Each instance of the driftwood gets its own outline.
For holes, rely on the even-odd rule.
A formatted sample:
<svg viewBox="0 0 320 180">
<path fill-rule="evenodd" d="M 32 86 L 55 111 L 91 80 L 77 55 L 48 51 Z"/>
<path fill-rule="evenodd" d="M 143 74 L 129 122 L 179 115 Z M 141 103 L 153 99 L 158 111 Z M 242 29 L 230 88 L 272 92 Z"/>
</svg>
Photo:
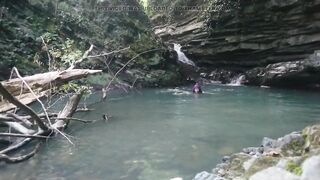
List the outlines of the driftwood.
<svg viewBox="0 0 320 180">
<path fill-rule="evenodd" d="M 41 144 L 41 140 L 50 138 L 50 137 L 61 134 L 66 137 L 61 131 L 67 126 L 69 121 L 68 117 L 71 117 L 76 110 L 81 97 L 82 93 L 74 95 L 68 102 L 62 111 L 57 117 L 53 117 L 50 119 L 51 123 L 45 123 L 46 119 L 46 116 L 42 116 L 43 118 L 37 115 L 33 115 L 34 111 L 33 110 L 25 109 L 21 102 L 16 104 L 19 108 L 29 114 L 29 116 L 21 116 L 15 114 L 16 118 L 11 118 L 7 114 L 1 115 L 2 119 L 9 120 L 11 122 L 4 121 L 0 121 L 0 123 L 6 124 L 14 132 L 8 133 L 0 133 L 0 137 L 12 137 L 18 139 L 11 143 L 4 149 L 0 150 L 0 160 L 9 163 L 17 163 L 26 160 L 30 158 L 37 152 L 40 147 L 36 146 L 34 150 L 29 153 L 25 155 L 21 155 L 17 157 L 11 157 L 7 154 L 13 152 L 23 147 L 32 141 L 37 141 Z M 23 122 L 19 122 L 22 120 L 31 122 L 35 119 L 39 119 L 33 127 L 27 127 L 23 125 Z M 16 101 L 8 97 L 3 93 L 4 98 L 11 102 Z M 0 87 L 4 87 L 0 83 Z M 3 89 L 0 88 L 2 94 Z"/>
<path fill-rule="evenodd" d="M 29 104 L 35 101 L 39 98 L 45 96 L 49 92 L 51 88 L 56 86 L 60 86 L 68 82 L 73 80 L 77 80 L 85 77 L 89 75 L 100 73 L 103 71 L 99 70 L 78 69 L 69 69 L 71 70 L 49 72 L 47 73 L 38 74 L 31 76 L 23 77 L 23 79 L 19 78 L 13 79 L 6 81 L 2 82 L 3 87 L 5 87 L 11 95 L 15 96 L 21 103 L 25 104 Z M 11 105 L 3 100 L 0 104 L 0 112 L 7 111 L 16 107 L 16 105 Z M 27 83 L 31 87 L 35 94 L 36 94 L 37 98 L 33 96 L 29 89 L 23 84 L 23 81 Z"/>
<path fill-rule="evenodd" d="M 48 126 L 45 125 L 45 124 L 35 112 L 29 107 L 22 103 L 16 98 L 11 94 L 8 91 L 2 84 L 1 82 L 0 85 L 0 92 L 4 97 L 7 100 L 11 103 L 15 105 L 20 108 L 32 117 L 36 122 L 40 128 L 44 130 L 48 130 Z"/>
<path fill-rule="evenodd" d="M 79 79 L 88 75 L 98 73 L 102 71 L 96 70 L 72 69 L 60 72 L 51 72 L 22 78 L 17 71 L 18 78 L 4 82 L 0 82 L 0 93 L 3 99 L 1 112 L 7 106 L 19 108 L 25 115 L 20 115 L 8 112 L 0 114 L 0 124 L 2 128 L 7 127 L 7 130 L 0 132 L 0 143 L 6 147 L 0 150 L 0 162 L 13 163 L 21 162 L 30 158 L 38 152 L 43 141 L 56 135 L 61 135 L 67 139 L 71 143 L 73 142 L 62 132 L 68 125 L 70 120 L 79 121 L 85 123 L 89 123 L 89 121 L 72 118 L 72 116 L 76 111 L 79 103 L 84 92 L 82 92 L 75 94 L 70 98 L 61 112 L 56 114 L 48 114 L 44 106 L 42 106 L 45 113 L 39 114 L 37 113 L 24 102 L 21 99 L 21 94 L 27 96 L 34 101 L 38 101 L 42 105 L 43 104 L 38 97 L 44 92 L 50 91 L 52 87 L 58 86 L 66 83 L 72 80 Z M 19 150 L 24 148 L 24 147 L 31 142 L 35 142 L 35 146 L 33 150 L 26 154 L 21 155 Z"/>
</svg>

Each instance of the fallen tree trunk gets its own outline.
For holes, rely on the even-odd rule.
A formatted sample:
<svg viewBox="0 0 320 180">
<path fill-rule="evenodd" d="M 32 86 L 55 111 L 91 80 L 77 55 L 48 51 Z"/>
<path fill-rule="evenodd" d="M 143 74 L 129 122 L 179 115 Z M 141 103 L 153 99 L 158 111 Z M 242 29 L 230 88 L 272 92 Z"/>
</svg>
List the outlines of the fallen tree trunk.
<svg viewBox="0 0 320 180">
<path fill-rule="evenodd" d="M 60 134 L 68 139 L 72 143 L 62 131 L 67 127 L 69 121 L 68 118 L 72 116 L 76 111 L 78 105 L 81 99 L 83 92 L 73 95 L 70 99 L 66 104 L 62 111 L 60 112 L 56 118 L 49 119 L 54 123 L 45 124 L 43 119 L 37 114 L 33 115 L 34 110 L 26 111 L 31 115 L 26 117 L 31 117 L 30 121 L 35 118 L 40 120 L 46 128 L 40 126 L 41 123 L 37 122 L 37 126 L 33 129 L 25 127 L 22 123 L 14 122 L 0 121 L 0 123 L 6 124 L 11 128 L 15 129 L 18 133 L 0 133 L 0 137 L 11 137 L 18 138 L 14 142 L 10 143 L 5 149 L 0 150 L 0 162 L 3 161 L 7 163 L 17 163 L 21 162 L 30 158 L 36 154 L 40 147 L 41 140 L 45 139 L 45 140 L 53 136 Z M 34 150 L 27 154 L 14 157 L 9 156 L 8 153 L 16 152 L 18 150 L 24 147 L 32 141 L 38 141 L 38 143 L 34 149 Z M 23 104 L 17 100 L 12 100 L 10 96 L 4 96 L 7 100 L 11 99 L 10 103 L 11 102 L 15 102 L 19 108 L 26 110 Z M 8 114 L 3 114 L 5 115 L 0 115 L 3 119 L 7 120 Z M 5 88 L 0 84 L 0 92 L 5 91 Z M 24 117 L 17 115 L 16 119 L 9 119 L 12 120 L 18 120 Z M 33 130 L 38 129 L 37 131 Z"/>
<path fill-rule="evenodd" d="M 11 94 L 8 91 L 2 84 L 1 82 L 0 85 L 0 92 L 6 100 L 8 100 L 10 103 L 15 105 L 20 108 L 28 114 L 29 114 L 42 130 L 47 131 L 49 129 L 47 125 L 41 119 L 31 108 L 22 103 L 16 98 Z"/>
<path fill-rule="evenodd" d="M 73 95 L 67 103 L 62 111 L 63 112 L 60 112 L 55 123 L 52 125 L 54 129 L 62 130 L 66 128 L 66 127 L 69 123 L 68 117 L 72 117 L 72 115 L 76 112 L 77 108 L 78 105 L 80 101 L 83 94 L 84 93 L 81 93 Z"/>
<path fill-rule="evenodd" d="M 43 95 L 54 87 L 59 86 L 73 80 L 82 78 L 88 75 L 95 74 L 101 72 L 100 70 L 92 70 L 72 69 L 60 72 L 50 72 L 22 78 L 17 70 L 15 68 L 18 78 L 3 82 L 0 82 L 0 93 L 3 99 L 0 105 L 0 112 L 5 111 L 13 107 L 17 107 L 26 114 L 24 116 L 12 113 L 4 113 L 0 114 L 0 124 L 2 127 L 8 127 L 2 132 L 0 132 L 0 142 L 3 142 L 4 148 L 0 150 L 0 162 L 3 161 L 7 163 L 17 163 L 28 159 L 35 155 L 39 148 L 42 141 L 59 134 L 64 137 L 72 144 L 71 140 L 62 132 L 67 126 L 72 116 L 75 112 L 83 94 L 82 92 L 75 94 L 70 98 L 61 112 L 57 114 L 48 114 L 46 108 L 39 98 L 43 93 Z M 36 101 L 42 105 L 43 114 L 38 114 L 23 101 L 19 99 L 26 96 L 31 102 Z M 26 154 L 23 149 L 28 143 L 36 141 L 37 144 L 33 150 Z M 14 156 L 13 154 L 19 154 L 18 156 Z M 6 137 L 10 137 L 9 141 Z"/>
<path fill-rule="evenodd" d="M 36 97 L 32 96 L 32 93 L 30 93 L 29 89 L 24 86 L 23 82 L 26 82 L 32 89 L 38 98 L 45 96 L 51 88 L 55 87 L 60 86 L 68 82 L 73 80 L 77 80 L 85 77 L 89 75 L 97 74 L 103 72 L 100 70 L 78 69 L 70 69 L 63 71 L 57 71 L 38 74 L 31 76 L 23 77 L 22 79 L 18 78 L 2 82 L 3 87 L 8 90 L 10 94 L 16 97 L 21 103 L 25 104 L 29 104 L 35 101 Z M 3 100 L 0 104 L 0 112 L 4 112 L 16 107 L 15 105 L 11 105 Z"/>
</svg>

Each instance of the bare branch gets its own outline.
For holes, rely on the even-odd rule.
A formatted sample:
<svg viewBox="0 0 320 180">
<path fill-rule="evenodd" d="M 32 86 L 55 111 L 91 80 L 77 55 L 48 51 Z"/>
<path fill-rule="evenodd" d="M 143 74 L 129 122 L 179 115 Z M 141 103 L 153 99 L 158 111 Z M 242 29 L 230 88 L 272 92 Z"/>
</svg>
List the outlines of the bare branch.
<svg viewBox="0 0 320 180">
<path fill-rule="evenodd" d="M 76 118 L 68 117 L 66 118 L 57 118 L 57 120 L 65 120 L 63 121 L 67 120 L 76 121 L 84 123 L 93 123 L 97 121 L 95 120 L 87 120 Z"/>
<path fill-rule="evenodd" d="M 25 126 L 30 127 L 32 126 L 32 123 L 26 119 L 22 117 L 12 113 L 11 113 L 6 114 L 10 117 L 11 117 L 17 121 L 18 121 L 22 122 Z"/>
<path fill-rule="evenodd" d="M 0 133 L 0 136 L 9 137 L 16 137 L 31 138 L 46 139 L 47 139 L 51 136 L 47 136 L 33 135 L 19 134 L 13 133 Z"/>
<path fill-rule="evenodd" d="M 30 87 L 26 81 L 24 81 L 16 67 L 13 67 L 13 69 L 18 77 L 24 84 L 25 85 L 40 104 L 46 116 L 47 120 L 47 122 L 51 125 L 50 119 L 47 112 L 45 107 L 43 103 L 42 102 L 33 91 L 31 87 Z M 36 119 L 35 120 L 40 127 L 41 128 L 46 131 L 47 130 L 50 128 L 43 122 L 42 121 L 36 113 L 35 112 L 33 118 L 37 118 L 36 117 L 38 118 Z M 40 122 L 41 124 L 41 125 L 39 124 Z M 31 113 L 30 115 L 32 116 Z M 27 105 L 26 107 L 28 107 Z M 29 109 L 31 109 L 30 107 Z M 46 129 L 43 129 L 44 128 Z"/>
<path fill-rule="evenodd" d="M 6 115 L 4 115 L 0 114 L 0 122 L 16 122 L 17 120 L 11 117 L 9 117 Z"/>
<path fill-rule="evenodd" d="M 49 49 L 46 43 L 45 42 L 44 38 L 41 36 L 39 37 L 41 38 L 44 45 L 45 45 L 46 53 L 47 51 L 48 61 L 48 68 L 49 66 L 48 70 L 51 71 L 51 60 L 52 62 L 51 57 L 49 51 Z"/>
<path fill-rule="evenodd" d="M 138 54 L 124 64 L 114 75 L 112 79 L 106 87 L 104 88 L 103 89 L 104 92 L 108 92 L 109 89 L 114 80 L 115 80 L 120 72 L 133 61 L 140 56 L 147 53 L 159 50 L 161 49 L 152 49 L 147 51 L 146 51 Z M 103 95 L 102 99 L 105 100 L 106 98 L 106 93 L 103 93 Z"/>
<path fill-rule="evenodd" d="M 31 129 L 26 128 L 26 127 L 19 123 L 15 122 L 5 122 L 3 123 L 7 125 L 11 128 L 12 128 L 18 132 L 24 134 L 33 134 L 35 131 Z"/>
<path fill-rule="evenodd" d="M 81 59 L 77 60 L 71 64 L 69 68 L 67 69 L 69 70 L 74 69 L 75 66 L 80 63 L 85 59 L 88 58 L 89 53 L 93 50 L 94 46 L 95 45 L 91 45 L 89 49 L 84 53 Z"/>
<path fill-rule="evenodd" d="M 89 58 L 95 58 L 99 57 L 106 56 L 113 54 L 118 53 L 122 51 L 124 51 L 130 49 L 130 47 L 127 47 L 119 50 L 117 50 L 110 52 L 97 55 L 89 56 L 87 57 Z"/>
<path fill-rule="evenodd" d="M 13 143 L 13 144 L 6 148 L 0 151 L 0 154 L 5 154 L 7 153 L 15 150 L 18 149 L 27 144 L 33 140 L 35 139 L 32 138 L 26 138 L 18 142 Z M 40 131 L 32 135 L 38 136 L 36 135 L 42 135 L 44 132 L 40 130 Z"/>
<path fill-rule="evenodd" d="M 29 159 L 35 155 L 39 150 L 41 146 L 41 143 L 38 143 L 34 149 L 35 150 L 33 150 L 29 153 L 25 155 L 17 157 L 11 157 L 5 154 L 0 154 L 0 161 L 3 161 L 7 163 L 17 163 L 22 162 Z"/>
</svg>

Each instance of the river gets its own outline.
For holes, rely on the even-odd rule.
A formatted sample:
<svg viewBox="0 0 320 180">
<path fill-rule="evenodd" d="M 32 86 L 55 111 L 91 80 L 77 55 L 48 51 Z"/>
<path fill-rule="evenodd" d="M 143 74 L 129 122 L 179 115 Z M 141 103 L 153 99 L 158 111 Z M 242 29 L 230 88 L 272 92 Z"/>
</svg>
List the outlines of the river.
<svg viewBox="0 0 320 180">
<path fill-rule="evenodd" d="M 100 119 L 105 112 L 113 116 L 108 122 L 100 121 L 93 124 L 87 124 L 71 123 L 67 132 L 71 135 L 75 146 L 71 145 L 62 137 L 48 142 L 35 157 L 26 162 L 14 165 L 0 165 L 0 179 L 7 180 L 15 179 L 84 180 L 168 180 L 175 177 L 181 177 L 185 180 L 189 180 L 203 170 L 210 171 L 221 159 L 225 155 L 241 151 L 242 148 L 250 146 L 259 146 L 262 138 L 266 136 L 274 138 L 282 136 L 293 131 L 300 130 L 304 127 L 320 122 L 320 93 L 290 90 L 268 89 L 253 87 L 240 87 L 217 85 L 205 85 L 203 95 L 193 95 L 190 91 L 191 87 L 185 87 L 170 89 L 148 89 L 130 93 L 116 93 L 110 96 L 108 102 L 98 103 L 91 106 L 95 111 L 76 114 L 80 118 L 93 120 Z M 100 98 L 100 94 L 90 96 L 88 102 L 95 102 Z"/>
</svg>

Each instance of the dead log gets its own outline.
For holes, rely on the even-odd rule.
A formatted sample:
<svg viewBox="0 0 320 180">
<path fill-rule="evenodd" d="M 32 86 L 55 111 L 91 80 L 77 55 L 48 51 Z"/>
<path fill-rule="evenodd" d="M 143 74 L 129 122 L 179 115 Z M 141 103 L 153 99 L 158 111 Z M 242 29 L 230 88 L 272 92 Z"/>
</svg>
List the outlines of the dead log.
<svg viewBox="0 0 320 180">
<path fill-rule="evenodd" d="M 36 151 L 33 152 L 29 154 L 22 156 L 17 157 L 19 158 L 12 158 L 5 154 L 16 150 L 31 142 L 32 140 L 39 139 L 39 137 L 48 137 L 57 134 L 61 133 L 62 135 L 66 137 L 60 130 L 61 130 L 65 129 L 68 124 L 69 119 L 68 121 L 63 118 L 71 117 L 75 112 L 83 94 L 84 93 L 80 93 L 72 96 L 62 111 L 57 117 L 57 121 L 49 128 L 54 130 L 54 134 L 49 131 L 44 131 L 41 129 L 37 132 L 32 134 L 28 133 L 22 133 L 21 135 L 17 135 L 15 136 L 27 137 L 19 141 L 17 141 L 6 148 L 0 151 L 0 161 L 4 161 L 8 163 L 17 163 L 28 159 L 34 155 Z M 12 122 L 8 122 L 6 123 L 10 123 Z"/>
<path fill-rule="evenodd" d="M 19 154 L 19 150 L 32 141 L 41 142 L 41 140 L 49 138 L 60 133 L 63 136 L 72 144 L 71 140 L 62 132 L 68 125 L 70 120 L 74 120 L 88 123 L 90 121 L 81 120 L 71 117 L 76 111 L 83 94 L 83 92 L 73 95 L 66 104 L 62 111 L 57 114 L 48 114 L 47 109 L 39 98 L 44 95 L 54 87 L 62 85 L 72 80 L 80 79 L 89 75 L 101 72 L 100 70 L 93 70 L 71 69 L 59 72 L 52 72 L 34 75 L 35 76 L 21 77 L 17 69 L 13 68 L 19 78 L 3 82 L 0 82 L 0 93 L 5 101 L 0 102 L 0 112 L 16 107 L 27 114 L 22 116 L 11 113 L 0 114 L 0 125 L 6 125 L 3 127 L 9 127 L 2 133 L 0 133 L 0 141 L 6 144 L 4 149 L 0 149 L 0 162 L 3 161 L 7 163 L 17 163 L 29 159 L 37 152 L 40 147 L 39 143 L 34 150 L 27 154 L 14 157 L 7 155 L 10 153 Z M 37 100 L 42 106 L 44 114 L 38 114 L 27 105 L 27 104 Z"/>
<path fill-rule="evenodd" d="M 35 139 L 33 138 L 26 138 L 24 139 L 15 141 L 15 142 L 6 148 L 0 151 L 0 156 L 5 155 L 5 154 L 16 150 L 31 142 L 31 141 Z M 40 131 L 34 134 L 32 135 L 36 136 L 44 134 L 43 133 L 43 131 Z M 0 160 L 1 162 L 1 157 Z"/>
<path fill-rule="evenodd" d="M 80 93 L 73 95 L 67 103 L 62 111 L 57 117 L 57 121 L 52 125 L 54 129 L 62 130 L 66 128 L 66 127 L 69 123 L 68 117 L 72 117 L 72 116 L 76 111 L 79 103 L 83 94 L 81 91 Z"/>
<path fill-rule="evenodd" d="M 39 98 L 47 94 L 48 90 L 53 87 L 60 86 L 68 82 L 73 80 L 77 80 L 88 76 L 89 75 L 97 74 L 103 72 L 100 70 L 78 69 L 71 69 L 63 71 L 57 71 L 39 74 L 31 76 L 23 77 L 23 79 L 17 78 L 2 82 L 3 87 L 5 87 L 11 95 L 16 96 L 18 100 L 19 100 L 24 104 L 29 104 L 35 101 L 37 98 L 33 97 L 29 90 L 23 86 L 23 80 L 30 86 L 37 96 Z M 0 112 L 8 111 L 16 106 L 10 105 L 6 102 L 0 102 Z"/>
<path fill-rule="evenodd" d="M 8 91 L 2 84 L 1 82 L 0 85 L 0 92 L 6 100 L 20 108 L 32 117 L 33 119 L 42 130 L 47 131 L 49 128 L 40 118 L 31 108 L 22 103 L 16 98 L 11 94 Z"/>
<path fill-rule="evenodd" d="M 32 122 L 33 121 L 24 118 L 20 116 L 16 115 L 18 114 L 11 113 L 7 113 L 7 116 L 12 118 L 16 120 L 18 122 L 20 122 L 25 126 L 30 128 L 32 125 L 31 121 Z"/>
<path fill-rule="evenodd" d="M 30 129 L 26 127 L 19 123 L 15 122 L 4 122 L 4 124 L 5 124 L 9 127 L 16 131 L 17 132 L 24 134 L 28 134 L 27 135 L 35 133 L 35 130 Z"/>
</svg>

